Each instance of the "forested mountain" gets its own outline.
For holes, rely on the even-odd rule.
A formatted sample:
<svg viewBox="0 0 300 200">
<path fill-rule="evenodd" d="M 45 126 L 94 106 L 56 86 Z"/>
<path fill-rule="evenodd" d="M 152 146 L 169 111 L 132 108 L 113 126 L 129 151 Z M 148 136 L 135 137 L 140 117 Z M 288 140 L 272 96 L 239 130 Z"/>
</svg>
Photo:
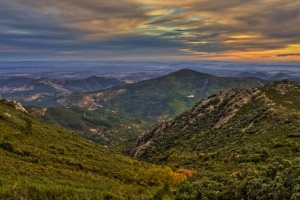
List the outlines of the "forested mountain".
<svg viewBox="0 0 300 200">
<path fill-rule="evenodd" d="M 261 88 L 249 87 L 230 89 L 202 100 L 189 110 L 172 120 L 150 128 L 138 141 L 135 147 L 131 152 L 132 156 L 158 164 L 169 164 L 173 166 L 183 166 L 195 171 L 193 181 L 185 185 L 177 194 L 178 199 L 196 199 L 200 196 L 205 199 L 299 199 L 300 151 L 300 86 L 287 80 L 279 82 L 272 82 Z"/>
</svg>

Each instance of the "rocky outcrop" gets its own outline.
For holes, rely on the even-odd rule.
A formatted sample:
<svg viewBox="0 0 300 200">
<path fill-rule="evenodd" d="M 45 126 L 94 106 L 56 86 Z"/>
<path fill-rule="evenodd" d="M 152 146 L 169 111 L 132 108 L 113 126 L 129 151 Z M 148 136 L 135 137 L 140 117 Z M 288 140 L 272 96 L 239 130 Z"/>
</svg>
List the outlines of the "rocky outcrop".
<svg viewBox="0 0 300 200">
<path fill-rule="evenodd" d="M 12 100 L 12 104 L 16 110 L 23 111 L 21 112 L 27 113 L 27 111 L 19 102 L 13 101 Z"/>
</svg>

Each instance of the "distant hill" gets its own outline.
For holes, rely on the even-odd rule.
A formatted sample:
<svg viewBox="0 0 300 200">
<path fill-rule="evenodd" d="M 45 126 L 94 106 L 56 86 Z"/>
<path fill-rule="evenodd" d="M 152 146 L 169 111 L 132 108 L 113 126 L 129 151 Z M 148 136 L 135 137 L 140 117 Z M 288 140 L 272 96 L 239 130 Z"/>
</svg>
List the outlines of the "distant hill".
<svg viewBox="0 0 300 200">
<path fill-rule="evenodd" d="M 48 98 L 51 98 L 55 95 L 77 92 L 99 90 L 115 86 L 125 85 L 125 82 L 114 78 L 102 77 L 93 76 L 85 79 L 71 80 L 65 80 L 46 78 L 33 79 L 24 77 L 18 77 L 5 80 L 0 80 L 0 95 L 4 98 L 12 99 L 23 102 L 37 101 L 41 101 Z"/>
<path fill-rule="evenodd" d="M 255 77 L 260 79 L 269 80 L 278 80 L 291 79 L 291 76 L 290 78 L 289 74 L 281 72 L 279 73 L 274 74 L 274 73 L 257 72 L 253 73 L 249 72 L 242 72 L 238 74 L 237 73 L 237 77 Z M 295 79 L 294 77 L 293 79 Z"/>
<path fill-rule="evenodd" d="M 261 88 L 251 87 L 245 87 L 234 89 L 230 89 L 202 100 L 195 105 L 189 110 L 172 120 L 152 127 L 140 137 L 135 147 L 131 152 L 132 156 L 158 164 L 169 164 L 173 166 L 182 166 L 194 170 L 195 174 L 193 181 L 184 185 L 177 194 L 177 198 L 196 199 L 198 195 L 208 199 L 254 199 L 258 198 L 263 199 L 298 199 L 299 195 L 297 188 L 299 186 L 300 166 L 300 86 L 292 82 L 286 80 L 279 82 L 272 82 Z"/>
<path fill-rule="evenodd" d="M 35 79 L 24 77 L 16 77 L 8 79 L 0 80 L 0 87 L 3 88 L 7 88 L 7 91 L 11 90 L 13 88 L 18 88 L 23 87 L 27 84 L 34 80 Z"/>
<path fill-rule="evenodd" d="M 245 85 L 252 86 L 262 86 L 265 82 L 256 78 L 224 78 L 202 73 L 188 69 L 183 69 L 173 73 L 157 78 L 126 85 L 93 92 L 76 93 L 68 95 L 64 95 L 52 101 L 37 102 L 42 106 L 56 105 L 69 106 L 75 106 L 91 110 L 95 110 L 100 108 L 140 117 L 146 117 L 150 119 L 156 119 L 161 116 L 168 116 L 172 117 L 177 115 L 191 107 L 197 101 L 210 95 L 231 87 L 237 87 Z"/>
<path fill-rule="evenodd" d="M 273 76 L 272 77 L 273 80 L 277 80 L 290 79 L 289 75 L 286 73 L 279 73 L 277 74 L 276 74 Z"/>
<path fill-rule="evenodd" d="M 137 161 L 113 152 L 106 148 L 87 141 L 70 132 L 56 126 L 47 124 L 33 117 L 17 102 L 10 102 L 0 99 L 0 160 L 2 161 L 0 167 L 0 199 L 146 199 L 153 199 L 153 197 L 161 195 L 171 195 L 171 190 L 176 189 L 181 182 L 186 180 L 187 176 L 183 172 L 186 170 L 175 172 L 167 166 L 162 167 L 141 163 Z"/>
</svg>

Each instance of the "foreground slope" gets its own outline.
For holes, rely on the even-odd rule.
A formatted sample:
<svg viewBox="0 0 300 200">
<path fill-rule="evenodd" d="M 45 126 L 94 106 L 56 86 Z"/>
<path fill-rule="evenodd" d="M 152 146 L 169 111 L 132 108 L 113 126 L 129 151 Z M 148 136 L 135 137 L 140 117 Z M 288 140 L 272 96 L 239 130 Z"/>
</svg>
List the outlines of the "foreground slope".
<svg viewBox="0 0 300 200">
<path fill-rule="evenodd" d="M 196 199 L 197 195 L 211 199 L 299 199 L 300 153 L 300 86 L 292 82 L 283 81 L 268 84 L 262 88 L 244 87 L 236 89 L 230 89 L 201 101 L 192 108 L 173 120 L 151 128 L 141 137 L 130 155 L 155 163 L 167 163 L 174 166 L 182 166 L 195 170 L 194 183 L 183 186 L 178 194 L 178 198 L 186 195 L 186 199 Z"/>
<path fill-rule="evenodd" d="M 127 85 L 94 92 L 81 93 L 77 93 L 70 95 L 66 95 L 59 98 L 52 102 L 53 105 L 59 104 L 65 106 L 77 106 L 88 109 L 93 110 L 101 108 L 111 110 L 141 117 L 146 117 L 151 119 L 155 119 L 160 116 L 165 115 L 173 117 L 188 109 L 199 99 L 207 97 L 210 95 L 228 88 L 237 87 L 245 85 L 252 86 L 260 86 L 263 84 L 258 78 L 224 78 L 202 73 L 188 69 L 183 69 L 158 78 L 143 81 Z"/>
<path fill-rule="evenodd" d="M 14 102 L 8 102 L 2 99 L 0 102 L 0 158 L 1 162 L 0 168 L 0 199 L 143 199 L 151 198 L 155 192 L 163 183 L 167 181 L 174 187 L 187 177 L 183 174 L 174 172 L 168 167 L 151 166 L 114 153 L 105 148 L 84 140 L 72 133 L 51 125 L 46 124 L 41 121 L 34 118 L 18 103 Z"/>
</svg>

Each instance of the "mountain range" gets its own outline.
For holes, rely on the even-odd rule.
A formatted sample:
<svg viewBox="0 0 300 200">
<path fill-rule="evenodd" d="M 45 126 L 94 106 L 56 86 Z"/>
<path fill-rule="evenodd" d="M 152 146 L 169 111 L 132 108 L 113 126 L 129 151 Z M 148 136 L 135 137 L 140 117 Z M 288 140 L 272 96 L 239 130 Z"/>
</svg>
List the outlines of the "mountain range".
<svg viewBox="0 0 300 200">
<path fill-rule="evenodd" d="M 106 145 L 111 147 L 124 148 L 129 145 L 144 131 L 152 124 L 158 121 L 164 121 L 177 115 L 193 106 L 198 100 L 225 89 L 244 85 L 259 86 L 263 85 L 265 81 L 255 78 L 224 78 L 202 73 L 187 69 L 183 69 L 167 75 L 157 78 L 126 85 L 114 87 L 108 89 L 95 91 L 66 94 L 58 97 L 26 103 L 42 106 L 42 108 L 27 108 L 30 112 L 44 120 L 74 131 L 80 135 L 101 144 Z"/>
</svg>

